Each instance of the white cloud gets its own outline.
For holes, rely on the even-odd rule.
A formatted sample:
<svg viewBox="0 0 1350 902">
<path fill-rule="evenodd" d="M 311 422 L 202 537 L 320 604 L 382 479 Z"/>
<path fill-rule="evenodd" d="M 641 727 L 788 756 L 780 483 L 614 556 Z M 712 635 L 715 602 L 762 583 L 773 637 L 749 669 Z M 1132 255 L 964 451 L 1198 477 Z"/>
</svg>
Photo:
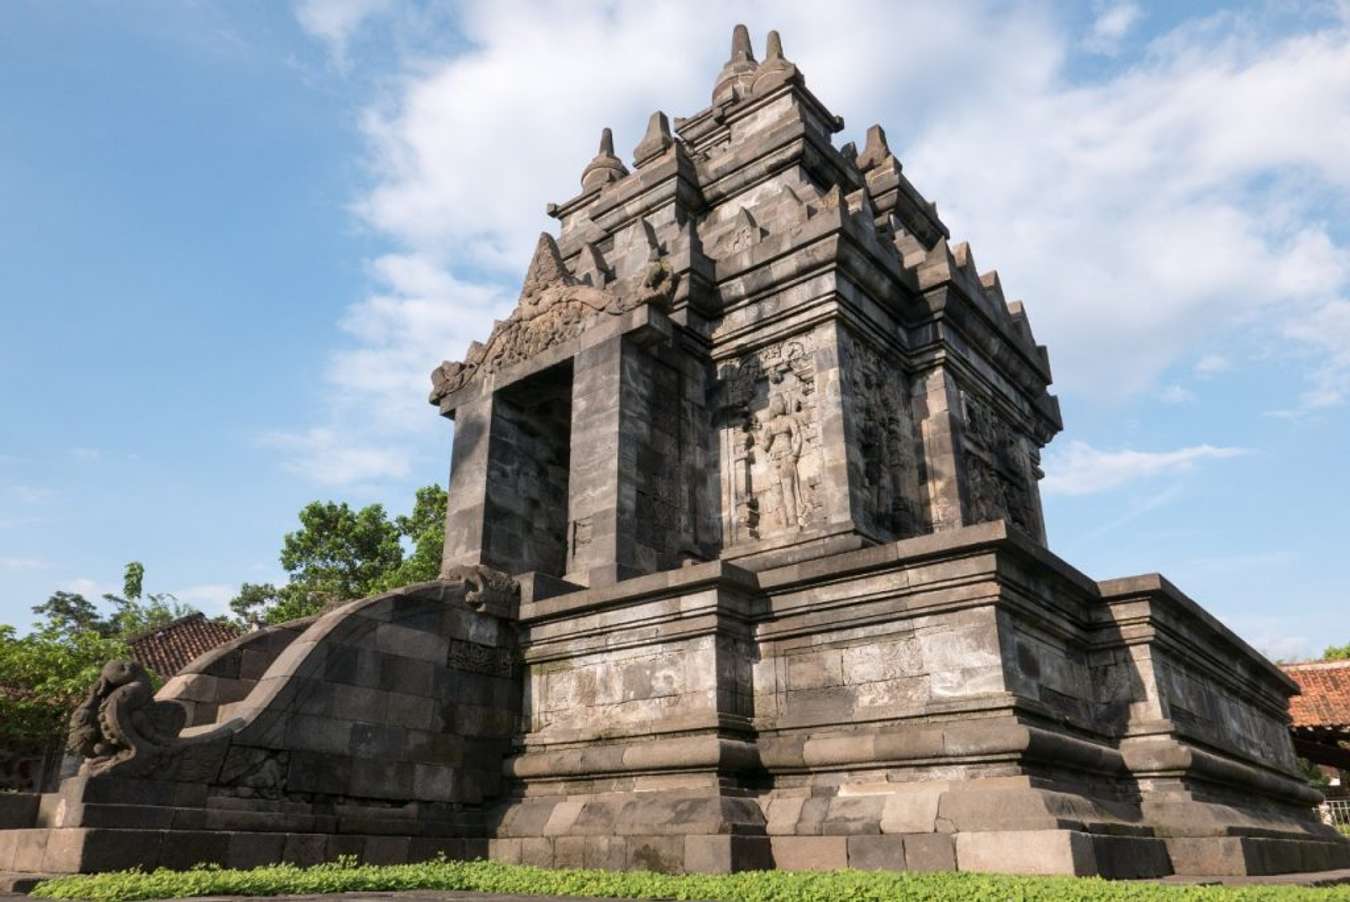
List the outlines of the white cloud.
<svg viewBox="0 0 1350 902">
<path fill-rule="evenodd" d="M 1153 511 L 1168 505 L 1183 495 L 1182 483 L 1174 482 L 1156 491 L 1145 494 L 1135 494 L 1127 497 L 1125 510 L 1114 518 L 1101 522 L 1086 533 L 1083 538 L 1092 540 L 1108 534 Z"/>
<path fill-rule="evenodd" d="M 1202 378 L 1208 378 L 1231 369 L 1232 365 L 1231 361 L 1224 355 L 1216 353 L 1211 353 L 1203 356 L 1197 361 L 1193 368 L 1196 375 Z"/>
<path fill-rule="evenodd" d="M 107 594 L 119 594 L 122 590 L 122 586 L 99 581 L 84 577 L 79 577 L 66 581 L 58 586 L 60 590 L 82 595 L 91 600 L 96 600 Z"/>
<path fill-rule="evenodd" d="M 43 559 L 24 557 L 0 557 L 0 570 L 11 571 L 22 571 L 44 569 L 51 565 Z"/>
<path fill-rule="evenodd" d="M 1219 343 L 1241 326 L 1276 331 L 1282 319 L 1314 306 L 1347 283 L 1346 253 L 1315 214 L 1320 205 L 1350 193 L 1350 130 L 1325 128 L 1350 106 L 1350 41 L 1341 27 L 1284 39 L 1244 40 L 1240 28 L 1214 28 L 1158 43 L 1143 61 L 1100 83 L 1072 87 L 1058 76 L 1013 97 L 984 97 L 969 114 L 954 113 L 919 131 L 905 168 L 917 185 L 939 201 L 954 232 L 970 236 L 979 261 L 1001 265 L 1004 285 L 1016 296 L 1025 291 L 1034 327 L 1050 349 L 1060 387 L 1100 397 L 1127 395 L 1149 388 L 1163 370 L 1201 342 Z M 999 135 L 996 153 L 988 136 Z"/>
<path fill-rule="evenodd" d="M 1040 485 L 1045 494 L 1084 495 L 1108 491 L 1138 480 L 1188 471 L 1201 461 L 1232 458 L 1247 453 L 1244 449 L 1201 445 L 1169 451 L 1156 452 L 1131 450 L 1100 450 L 1081 440 L 1074 440 L 1062 446 L 1054 446 L 1047 453 L 1045 460 L 1046 475 Z"/>
<path fill-rule="evenodd" d="M 238 587 L 224 584 L 201 584 L 180 589 L 170 593 L 181 602 L 191 605 L 211 616 L 228 611 L 228 602 L 236 595 Z"/>
<path fill-rule="evenodd" d="M 300 0 L 295 7 L 296 18 L 306 31 L 326 44 L 334 64 L 341 69 L 346 69 L 349 43 L 361 26 L 373 18 L 386 12 L 392 7 L 392 0 Z"/>
<path fill-rule="evenodd" d="M 1173 405 L 1179 405 L 1191 403 L 1197 399 L 1194 392 L 1181 385 L 1171 384 L 1163 388 L 1159 394 L 1159 400 L 1166 404 Z"/>
<path fill-rule="evenodd" d="M 390 254 L 376 260 L 371 267 L 382 290 L 347 310 L 339 326 L 358 342 L 357 346 L 336 351 L 330 361 L 326 379 L 348 400 L 373 413 L 384 427 L 397 428 L 412 423 L 431 423 L 435 414 L 427 402 L 431 371 L 444 357 L 461 357 L 469 342 L 490 332 L 494 317 L 507 316 L 515 297 L 491 285 L 460 282 L 422 254 Z"/>
<path fill-rule="evenodd" d="M 1257 615 L 1237 615 L 1220 619 L 1263 655 L 1273 661 L 1303 661 L 1318 657 L 1326 644 L 1325 640 L 1314 639 L 1291 629 L 1288 618 Z"/>
<path fill-rule="evenodd" d="M 338 325 L 356 343 L 331 352 L 325 375 L 330 394 L 327 424 L 298 432 L 276 431 L 262 436 L 263 443 L 284 452 L 286 468 L 319 484 L 337 487 L 403 477 L 411 472 L 416 443 L 409 438 L 447 428 L 428 401 L 431 370 L 443 359 L 461 357 L 469 342 L 490 332 L 494 317 L 507 316 L 514 298 L 491 284 L 461 282 L 423 254 L 389 254 L 374 261 L 369 268 L 379 290 L 347 310 Z"/>
<path fill-rule="evenodd" d="M 48 487 L 24 483 L 13 483 L 6 487 L 7 492 L 25 504 L 38 504 L 50 499 L 55 495 L 55 491 Z"/>
<path fill-rule="evenodd" d="M 302 432 L 271 432 L 262 437 L 263 444 L 283 450 L 287 455 L 286 468 L 321 485 L 342 486 L 384 479 L 405 477 L 409 471 L 409 455 L 400 448 L 364 445 L 357 436 L 342 434 L 333 429 L 315 427 Z"/>
<path fill-rule="evenodd" d="M 1305 414 L 1342 404 L 1350 393 L 1350 300 L 1336 300 L 1325 304 L 1303 317 L 1289 321 L 1285 327 L 1285 335 L 1299 342 L 1316 355 L 1320 361 L 1314 368 L 1310 376 L 1310 387 L 1300 396 L 1296 408 L 1278 413 L 1294 416 Z"/>
<path fill-rule="evenodd" d="M 1142 10 L 1138 4 L 1133 2 L 1120 2 L 1109 5 L 1102 9 L 1094 21 L 1089 34 L 1084 42 L 1085 48 L 1095 53 L 1112 56 L 1119 52 L 1121 42 L 1126 35 L 1142 17 Z"/>
</svg>

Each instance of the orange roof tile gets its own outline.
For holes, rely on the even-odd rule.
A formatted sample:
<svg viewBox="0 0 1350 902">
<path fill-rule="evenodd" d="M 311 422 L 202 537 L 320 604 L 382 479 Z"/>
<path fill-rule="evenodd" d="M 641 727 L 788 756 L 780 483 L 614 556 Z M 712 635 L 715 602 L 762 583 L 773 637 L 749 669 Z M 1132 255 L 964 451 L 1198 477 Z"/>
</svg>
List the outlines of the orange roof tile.
<svg viewBox="0 0 1350 902">
<path fill-rule="evenodd" d="M 198 656 L 238 636 L 242 630 L 231 624 L 209 620 L 199 611 L 158 628 L 144 632 L 128 640 L 132 658 L 164 679 L 170 678 Z"/>
<path fill-rule="evenodd" d="M 1320 661 L 1282 665 L 1282 669 L 1299 684 L 1302 694 L 1290 699 L 1292 727 L 1331 727 L 1350 728 L 1350 661 Z"/>
</svg>

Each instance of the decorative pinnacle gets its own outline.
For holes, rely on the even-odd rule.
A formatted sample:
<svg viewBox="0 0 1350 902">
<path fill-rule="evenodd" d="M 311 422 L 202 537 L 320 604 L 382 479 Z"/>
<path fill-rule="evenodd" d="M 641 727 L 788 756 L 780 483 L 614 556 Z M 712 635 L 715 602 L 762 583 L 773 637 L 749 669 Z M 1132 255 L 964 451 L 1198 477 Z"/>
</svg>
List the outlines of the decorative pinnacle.
<svg viewBox="0 0 1350 902">
<path fill-rule="evenodd" d="M 639 168 L 649 161 L 663 154 L 674 142 L 671 135 L 669 121 L 663 112 L 657 111 L 650 117 L 646 132 L 634 151 L 634 165 Z"/>
<path fill-rule="evenodd" d="M 744 24 L 737 24 L 733 30 L 731 56 L 729 60 L 733 62 L 742 61 L 754 61 L 753 51 L 750 40 L 748 29 Z"/>
<path fill-rule="evenodd" d="M 779 32 L 775 30 L 768 32 L 765 63 L 771 60 L 780 60 L 784 58 Z"/>
<path fill-rule="evenodd" d="M 789 81 L 796 81 L 800 82 L 801 78 L 797 67 L 785 58 L 779 33 L 775 31 L 769 31 L 765 61 L 757 69 L 753 80 L 752 93 L 758 94 Z"/>
<path fill-rule="evenodd" d="M 618 180 L 628 175 L 628 171 L 621 161 L 614 153 L 613 137 L 611 129 L 607 127 L 602 130 L 598 153 L 583 170 L 581 181 L 583 190 L 588 191 Z"/>
<path fill-rule="evenodd" d="M 717 77 L 712 98 L 715 104 L 734 99 L 748 89 L 748 80 L 757 68 L 750 41 L 749 32 L 745 25 L 739 24 L 733 29 L 731 56 Z"/>
<path fill-rule="evenodd" d="M 862 152 L 856 160 L 856 165 L 864 173 L 885 162 L 887 158 L 892 157 L 883 128 L 878 124 L 870 127 L 867 132 L 865 145 Z"/>
</svg>

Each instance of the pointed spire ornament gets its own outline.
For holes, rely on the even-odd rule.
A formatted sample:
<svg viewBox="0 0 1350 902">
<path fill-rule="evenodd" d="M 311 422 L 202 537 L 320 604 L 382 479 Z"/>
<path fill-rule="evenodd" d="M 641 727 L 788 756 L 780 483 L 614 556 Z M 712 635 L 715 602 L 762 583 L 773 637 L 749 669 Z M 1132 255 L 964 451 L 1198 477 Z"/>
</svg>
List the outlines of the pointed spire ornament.
<svg viewBox="0 0 1350 902">
<path fill-rule="evenodd" d="M 889 149 L 884 129 L 877 123 L 868 129 L 864 148 L 855 163 L 861 171 L 865 173 L 882 164 L 889 158 L 893 159 L 893 155 Z"/>
<path fill-rule="evenodd" d="M 780 36 L 777 31 L 769 31 L 766 56 L 764 61 L 757 69 L 753 79 L 751 90 L 753 94 L 763 93 L 786 82 L 794 81 L 800 83 L 802 79 L 798 68 L 784 57 Z"/>
<path fill-rule="evenodd" d="M 574 271 L 574 275 L 578 280 L 595 288 L 603 287 L 607 279 L 608 271 L 603 259 L 594 244 L 587 242 L 582 245 Z"/>
<path fill-rule="evenodd" d="M 767 233 L 763 228 L 759 226 L 752 214 L 745 207 L 741 207 L 734 220 L 733 225 L 725 243 L 727 252 L 736 253 L 746 249 L 762 240 Z"/>
<path fill-rule="evenodd" d="M 775 30 L 771 30 L 768 34 L 766 48 L 766 63 L 773 61 L 784 61 L 784 56 L 779 32 Z"/>
<path fill-rule="evenodd" d="M 522 298 L 532 295 L 554 284 L 575 284 L 575 281 L 565 267 L 559 248 L 554 238 L 548 232 L 541 232 L 535 251 L 527 271 L 521 294 Z"/>
<path fill-rule="evenodd" d="M 628 171 L 621 160 L 614 154 L 612 130 L 606 126 L 602 131 L 598 153 L 584 169 L 581 178 L 581 184 L 584 191 L 592 190 L 618 180 L 628 175 Z"/>
<path fill-rule="evenodd" d="M 659 157 L 674 143 L 671 133 L 669 121 L 663 112 L 657 111 L 650 117 L 646 132 L 634 151 L 634 166 L 639 169 L 646 163 Z"/>
<path fill-rule="evenodd" d="M 748 29 L 742 24 L 737 24 L 733 31 L 731 54 L 717 78 L 713 93 L 713 103 L 717 104 L 736 99 L 745 94 L 749 88 L 749 81 L 757 67 L 750 41 Z"/>
<path fill-rule="evenodd" d="M 617 242 L 623 256 L 644 261 L 656 258 L 661 253 L 654 229 L 646 219 L 637 218 Z"/>
</svg>

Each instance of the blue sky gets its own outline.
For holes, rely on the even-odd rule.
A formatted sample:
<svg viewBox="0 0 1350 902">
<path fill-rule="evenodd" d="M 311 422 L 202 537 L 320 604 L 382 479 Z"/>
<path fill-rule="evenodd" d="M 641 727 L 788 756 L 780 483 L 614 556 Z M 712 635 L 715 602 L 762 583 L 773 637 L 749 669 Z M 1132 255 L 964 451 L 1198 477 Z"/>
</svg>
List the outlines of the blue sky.
<svg viewBox="0 0 1350 902">
<path fill-rule="evenodd" d="M 1067 428 L 1046 451 L 1044 494 L 1052 550 L 1097 579 L 1159 570 L 1268 654 L 1292 659 L 1350 639 L 1341 562 L 1346 558 L 1350 375 L 1350 10 L 1343 4 L 902 4 L 865 0 L 850 6 L 869 24 L 821 20 L 810 3 L 402 3 L 384 0 L 61 3 L 14 0 L 0 7 L 0 359 L 0 621 L 28 625 L 30 608 L 56 589 L 112 591 L 128 559 L 146 563 L 148 585 L 216 613 L 241 581 L 280 580 L 279 541 L 303 503 L 325 497 L 406 510 L 417 485 L 446 480 L 451 426 L 424 403 L 428 372 L 509 309 L 547 202 L 570 198 L 602 126 L 613 126 L 621 155 L 636 144 L 652 109 L 685 116 L 705 105 L 736 20 L 748 23 L 758 48 L 773 27 L 817 95 L 847 121 L 846 141 L 880 121 L 910 177 L 1013 298 L 1024 298 L 1038 339 L 1049 345 Z"/>
</svg>

